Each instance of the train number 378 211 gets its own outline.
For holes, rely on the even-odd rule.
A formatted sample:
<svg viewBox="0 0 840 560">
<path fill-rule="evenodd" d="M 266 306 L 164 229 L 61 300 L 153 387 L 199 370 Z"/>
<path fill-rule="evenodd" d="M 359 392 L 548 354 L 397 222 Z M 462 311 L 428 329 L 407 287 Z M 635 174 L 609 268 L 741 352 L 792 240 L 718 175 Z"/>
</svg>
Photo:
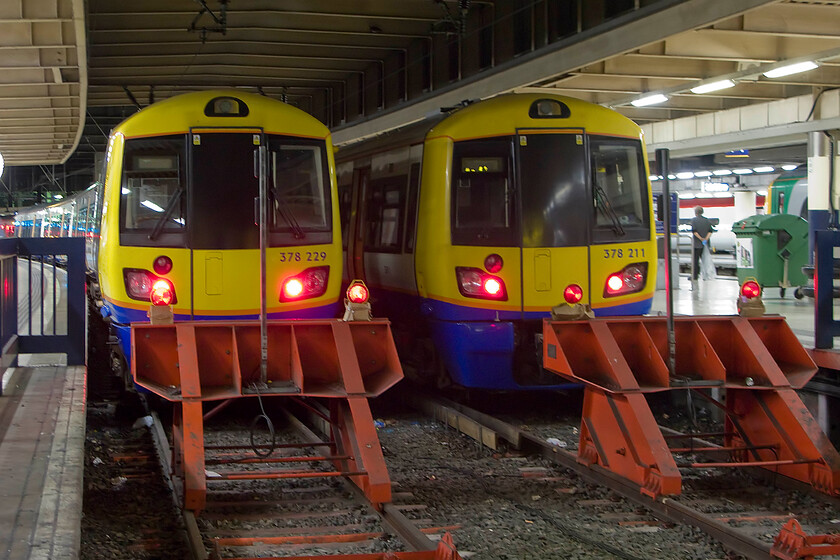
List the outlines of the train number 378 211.
<svg viewBox="0 0 840 560">
<path fill-rule="evenodd" d="M 310 262 L 315 262 L 326 261 L 327 257 L 327 253 L 323 251 L 308 251 L 303 253 L 294 251 L 296 252 L 283 252 L 279 253 L 279 262 L 299 262 L 303 261 Z"/>
<path fill-rule="evenodd" d="M 611 249 L 603 249 L 605 259 L 620 258 L 628 257 L 629 258 L 634 258 L 645 257 L 645 252 L 644 248 L 630 248 L 628 249 L 615 248 Z"/>
</svg>

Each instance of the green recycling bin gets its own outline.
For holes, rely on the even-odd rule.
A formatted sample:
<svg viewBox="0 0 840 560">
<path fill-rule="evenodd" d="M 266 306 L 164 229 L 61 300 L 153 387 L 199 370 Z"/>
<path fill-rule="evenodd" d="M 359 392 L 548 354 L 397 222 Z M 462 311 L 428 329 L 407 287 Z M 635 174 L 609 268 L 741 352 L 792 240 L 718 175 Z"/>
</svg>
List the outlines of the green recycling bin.
<svg viewBox="0 0 840 560">
<path fill-rule="evenodd" d="M 763 287 L 780 287 L 782 297 L 786 288 L 805 284 L 806 278 L 801 268 L 808 263 L 808 222 L 802 218 L 791 214 L 769 214 L 750 216 L 733 224 L 732 230 L 736 237 L 736 260 L 738 281 L 742 283 L 748 278 L 754 278 Z"/>
</svg>

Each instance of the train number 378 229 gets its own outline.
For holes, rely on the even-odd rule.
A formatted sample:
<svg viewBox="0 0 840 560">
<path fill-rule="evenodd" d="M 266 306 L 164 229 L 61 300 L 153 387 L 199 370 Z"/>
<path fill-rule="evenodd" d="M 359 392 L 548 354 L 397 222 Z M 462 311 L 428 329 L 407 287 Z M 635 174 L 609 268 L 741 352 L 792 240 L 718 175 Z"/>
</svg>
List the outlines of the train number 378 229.
<svg viewBox="0 0 840 560">
<path fill-rule="evenodd" d="M 612 249 L 603 249 L 605 259 L 620 258 L 628 257 L 629 258 L 636 258 L 645 257 L 645 248 L 630 248 L 628 249 L 614 248 Z"/>
<path fill-rule="evenodd" d="M 310 251 L 306 252 L 283 252 L 279 253 L 279 262 L 299 262 L 303 261 L 310 262 L 315 262 L 326 261 L 327 257 L 327 253 L 323 251 Z"/>
</svg>

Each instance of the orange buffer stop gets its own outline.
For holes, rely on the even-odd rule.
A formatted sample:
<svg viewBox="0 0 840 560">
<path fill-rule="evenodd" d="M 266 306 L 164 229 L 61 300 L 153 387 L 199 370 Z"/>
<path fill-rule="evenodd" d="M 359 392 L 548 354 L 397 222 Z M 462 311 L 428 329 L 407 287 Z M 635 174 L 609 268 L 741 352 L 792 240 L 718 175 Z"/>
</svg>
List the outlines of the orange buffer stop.
<svg viewBox="0 0 840 560">
<path fill-rule="evenodd" d="M 762 467 L 809 484 L 828 494 L 836 494 L 840 485 L 840 456 L 794 390 L 802 388 L 818 369 L 782 317 L 675 316 L 675 376 L 669 375 L 667 322 L 665 317 L 601 318 L 579 321 L 543 321 L 543 362 L 546 369 L 586 386 L 577 460 L 584 464 L 596 464 L 638 484 L 642 492 L 652 496 L 680 494 L 681 485 L 680 467 Z M 709 400 L 726 414 L 722 443 L 701 451 L 725 454 L 719 462 L 678 465 L 674 455 L 682 441 L 671 447 L 656 422 L 644 395 L 678 389 L 689 390 Z M 717 388 L 723 397 L 718 401 L 710 397 Z"/>
<path fill-rule="evenodd" d="M 403 375 L 387 320 L 348 322 L 337 320 L 268 321 L 268 362 L 266 383 L 260 384 L 260 358 L 261 338 L 259 322 L 187 322 L 163 325 L 131 324 L 131 369 L 135 383 L 175 403 L 173 434 L 174 446 L 173 462 L 176 475 L 183 477 L 185 508 L 196 511 L 204 508 L 206 497 L 205 457 L 202 403 L 250 396 L 323 397 L 329 401 L 331 436 L 330 447 L 333 470 L 314 476 L 346 476 L 355 483 L 375 506 L 391 501 L 391 485 L 367 399 L 379 395 L 399 381 Z M 253 473 L 254 477 L 268 478 L 311 477 L 311 471 L 265 474 Z"/>
</svg>

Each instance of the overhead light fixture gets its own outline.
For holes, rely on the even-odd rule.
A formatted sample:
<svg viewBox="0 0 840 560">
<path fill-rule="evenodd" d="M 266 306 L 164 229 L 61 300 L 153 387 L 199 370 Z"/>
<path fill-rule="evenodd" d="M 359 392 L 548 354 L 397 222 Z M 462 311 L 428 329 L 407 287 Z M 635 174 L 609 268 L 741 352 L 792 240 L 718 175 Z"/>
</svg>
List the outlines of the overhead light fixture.
<svg viewBox="0 0 840 560">
<path fill-rule="evenodd" d="M 782 165 L 782 169 L 786 171 L 791 171 L 796 169 L 800 166 L 792 164 L 785 164 L 787 165 Z"/>
<path fill-rule="evenodd" d="M 748 168 L 741 168 L 739 169 L 734 169 L 733 172 L 737 175 L 753 174 L 753 170 Z"/>
<path fill-rule="evenodd" d="M 660 177 L 657 175 L 650 175 L 649 177 L 649 181 L 651 181 L 651 182 L 660 180 Z"/>
<path fill-rule="evenodd" d="M 164 209 L 158 205 L 151 201 L 147 200 L 144 200 L 140 202 L 140 206 L 141 205 L 152 210 L 156 212 L 164 212 Z"/>
<path fill-rule="evenodd" d="M 693 193 L 689 192 L 682 192 L 678 193 L 678 198 L 681 199 L 692 199 L 696 197 L 697 196 Z"/>
<path fill-rule="evenodd" d="M 631 104 L 636 107 L 642 107 L 662 103 L 668 100 L 668 97 L 662 94 L 654 94 L 648 96 L 633 100 Z"/>
<path fill-rule="evenodd" d="M 776 169 L 775 168 L 771 166 L 766 166 L 762 167 L 757 167 L 752 169 L 757 173 L 763 173 L 772 172 Z"/>
<path fill-rule="evenodd" d="M 722 176 L 731 175 L 732 171 L 728 169 L 721 169 L 717 170 L 714 170 L 713 173 L 716 176 Z"/>
<path fill-rule="evenodd" d="M 674 174 L 669 174 L 668 177 L 669 180 L 673 180 L 677 179 L 677 176 Z"/>
<path fill-rule="evenodd" d="M 819 65 L 812 61 L 805 61 L 780 67 L 763 73 L 764 76 L 768 78 L 776 78 L 807 71 L 812 70 L 817 68 Z"/>
<path fill-rule="evenodd" d="M 690 172 L 679 172 L 676 174 L 676 178 L 679 179 L 683 180 L 690 179 L 694 178 L 694 173 L 689 171 Z"/>
<path fill-rule="evenodd" d="M 729 88 L 734 86 L 735 82 L 729 79 L 722 80 L 700 85 L 696 87 L 690 89 L 691 92 L 697 94 L 702 94 Z"/>
<path fill-rule="evenodd" d="M 730 186 L 728 183 L 722 182 L 704 182 L 701 189 L 705 192 L 725 192 L 729 190 Z"/>
<path fill-rule="evenodd" d="M 710 171 L 701 170 L 701 171 L 694 172 L 695 177 L 700 177 L 700 178 L 704 177 L 708 177 L 712 175 L 712 172 Z"/>
<path fill-rule="evenodd" d="M 0 175 L 1 177 L 4 169 L 4 159 L 1 153 L 0 155 Z"/>
</svg>

